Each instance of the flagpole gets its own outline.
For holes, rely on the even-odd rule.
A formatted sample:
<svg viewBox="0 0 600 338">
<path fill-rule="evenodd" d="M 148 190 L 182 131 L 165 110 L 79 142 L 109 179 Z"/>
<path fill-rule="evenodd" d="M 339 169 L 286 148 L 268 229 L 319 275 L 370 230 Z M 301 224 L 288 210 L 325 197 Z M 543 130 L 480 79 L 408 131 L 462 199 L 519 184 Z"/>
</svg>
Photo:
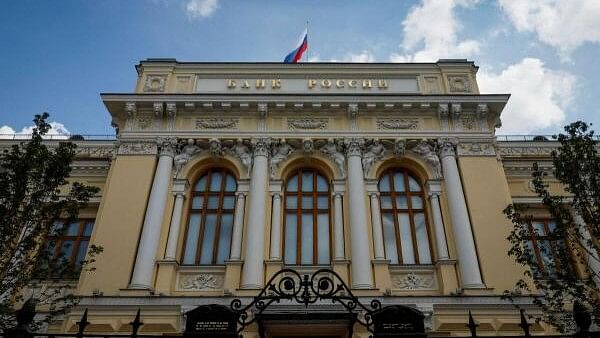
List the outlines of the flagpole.
<svg viewBox="0 0 600 338">
<path fill-rule="evenodd" d="M 309 49 L 310 49 L 308 46 L 308 40 L 307 42 L 307 46 L 306 57 L 305 61 L 308 62 L 309 56 L 308 54 L 310 53 Z M 306 24 L 306 30 L 307 40 L 308 38 L 308 34 L 309 22 L 307 19 Z"/>
</svg>

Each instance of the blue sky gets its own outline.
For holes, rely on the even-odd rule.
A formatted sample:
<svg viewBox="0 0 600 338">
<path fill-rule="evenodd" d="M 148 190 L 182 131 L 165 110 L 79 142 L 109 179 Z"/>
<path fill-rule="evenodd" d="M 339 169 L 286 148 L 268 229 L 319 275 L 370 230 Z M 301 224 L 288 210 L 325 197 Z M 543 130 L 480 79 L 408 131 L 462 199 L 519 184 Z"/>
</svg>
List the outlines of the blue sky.
<svg viewBox="0 0 600 338">
<path fill-rule="evenodd" d="M 20 131 L 30 126 L 34 113 L 49 111 L 57 129 L 84 134 L 112 134 L 109 116 L 100 100 L 99 92 L 132 92 L 136 78 L 134 65 L 147 57 L 169 57 L 184 61 L 280 61 L 294 46 L 306 20 L 310 20 L 309 43 L 309 60 L 314 61 L 393 62 L 435 61 L 439 58 L 468 58 L 480 66 L 478 80 L 482 92 L 514 94 L 503 116 L 502 133 L 548 134 L 559 131 L 564 124 L 579 118 L 598 125 L 600 113 L 596 100 L 600 92 L 600 65 L 597 61 L 600 51 L 600 0 L 502 0 L 326 1 L 146 0 L 61 1 L 5 0 L 0 15 L 0 132 Z"/>
</svg>

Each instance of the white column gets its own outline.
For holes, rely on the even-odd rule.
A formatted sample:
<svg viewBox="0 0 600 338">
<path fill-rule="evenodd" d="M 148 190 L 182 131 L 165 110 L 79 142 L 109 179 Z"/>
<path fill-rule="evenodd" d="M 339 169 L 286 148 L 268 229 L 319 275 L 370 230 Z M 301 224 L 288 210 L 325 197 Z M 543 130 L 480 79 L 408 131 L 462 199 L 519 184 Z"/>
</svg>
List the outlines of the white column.
<svg viewBox="0 0 600 338">
<path fill-rule="evenodd" d="M 346 142 L 347 149 L 348 171 L 348 193 L 350 222 L 351 266 L 352 288 L 374 288 L 372 269 L 370 260 L 369 245 L 368 239 L 369 237 L 367 224 L 368 220 L 365 200 L 366 196 L 366 192 L 364 184 L 364 174 L 361 160 L 362 154 L 361 145 L 358 139 L 353 139 Z"/>
<path fill-rule="evenodd" d="M 141 235 L 131 282 L 129 287 L 136 289 L 151 289 L 152 282 L 152 278 L 159 241 L 161 226 L 164 214 L 167 199 L 168 189 L 171 177 L 173 163 L 175 139 L 158 140 L 160 150 L 158 163 L 153 182 L 147 207 Z"/>
<path fill-rule="evenodd" d="M 371 222 L 373 230 L 374 253 L 375 259 L 385 259 L 385 255 L 383 233 L 382 227 L 380 207 L 379 200 L 379 193 L 375 192 L 370 192 L 371 210 Z"/>
<path fill-rule="evenodd" d="M 173 185 L 172 191 L 175 196 L 175 200 L 173 210 L 165 255 L 165 260 L 176 260 L 176 252 L 181 225 L 181 220 L 183 211 L 183 207 L 185 198 L 185 193 L 187 189 L 188 184 L 187 180 L 176 180 Z"/>
<path fill-rule="evenodd" d="M 344 240 L 343 217 L 342 192 L 333 192 L 334 206 L 334 260 L 345 260 L 344 245 Z"/>
<path fill-rule="evenodd" d="M 232 238 L 232 244 L 230 256 L 230 260 L 241 260 L 241 251 L 243 232 L 243 226 L 245 210 L 245 192 L 237 192 L 236 195 L 237 199 L 236 200 L 235 215 L 233 227 Z"/>
<path fill-rule="evenodd" d="M 573 217 L 575 222 L 578 226 L 582 236 L 583 244 L 589 252 L 586 258 L 589 270 L 594 274 L 593 279 L 597 286 L 600 286 L 600 262 L 598 261 L 598 257 L 594 257 L 592 254 L 594 253 L 599 254 L 592 245 L 587 242 L 591 240 L 591 236 L 582 217 L 576 212 L 573 212 Z"/>
<path fill-rule="evenodd" d="M 272 192 L 272 209 L 271 232 L 270 255 L 270 260 L 281 260 L 281 192 Z"/>
<path fill-rule="evenodd" d="M 269 140 L 265 139 L 252 140 L 254 144 L 253 155 L 253 160 L 250 186 L 248 227 L 246 233 L 246 239 L 244 263 L 242 273 L 241 288 L 253 289 L 262 287 L 264 279 L 264 240 L 266 217 L 266 197 L 268 178 L 268 156 Z"/>
<path fill-rule="evenodd" d="M 449 256 L 446 239 L 446 236 L 442 217 L 440 203 L 439 199 L 441 192 L 441 182 L 437 181 L 429 181 L 427 184 L 430 204 L 433 221 L 433 226 L 436 242 L 436 247 L 438 256 L 437 259 L 440 260 L 448 260 Z"/>
<path fill-rule="evenodd" d="M 444 177 L 448 196 L 448 202 L 454 235 L 456 241 L 457 255 L 462 288 L 478 288 L 485 287 L 482 281 L 476 250 L 467 208 L 455 155 L 454 145 L 448 141 L 442 144 L 441 153 Z"/>
</svg>

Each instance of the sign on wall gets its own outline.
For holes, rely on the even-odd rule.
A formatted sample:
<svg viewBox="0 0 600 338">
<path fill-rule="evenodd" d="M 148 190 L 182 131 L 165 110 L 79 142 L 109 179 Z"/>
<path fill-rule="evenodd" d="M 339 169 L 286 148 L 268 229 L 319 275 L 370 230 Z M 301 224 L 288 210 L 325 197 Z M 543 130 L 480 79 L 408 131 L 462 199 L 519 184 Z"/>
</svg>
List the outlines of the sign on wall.
<svg viewBox="0 0 600 338">
<path fill-rule="evenodd" d="M 425 337 L 424 316 L 421 312 L 415 309 L 399 305 L 393 305 L 384 307 L 376 312 L 372 315 L 373 323 L 373 338 L 379 338 L 384 337 L 388 338 L 395 337 Z"/>
<path fill-rule="evenodd" d="M 186 327 L 184 332 L 184 336 L 189 337 L 201 337 L 205 338 L 210 337 L 233 338 L 237 338 L 237 322 L 239 315 L 226 306 L 214 304 L 200 306 L 186 313 Z"/>
</svg>

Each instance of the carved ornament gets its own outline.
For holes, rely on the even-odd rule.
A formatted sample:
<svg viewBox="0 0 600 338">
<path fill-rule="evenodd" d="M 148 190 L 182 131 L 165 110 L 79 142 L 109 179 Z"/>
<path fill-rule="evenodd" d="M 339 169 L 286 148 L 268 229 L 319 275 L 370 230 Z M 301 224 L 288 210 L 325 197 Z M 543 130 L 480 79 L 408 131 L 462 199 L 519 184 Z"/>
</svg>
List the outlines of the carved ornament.
<svg viewBox="0 0 600 338">
<path fill-rule="evenodd" d="M 328 128 L 328 122 L 329 122 L 327 118 L 301 118 L 299 119 L 288 119 L 287 121 L 289 130 L 303 129 L 306 130 L 314 130 L 316 129 L 323 130 Z"/>
<path fill-rule="evenodd" d="M 376 119 L 377 129 L 393 129 L 391 130 L 398 129 L 419 129 L 420 125 L 420 121 L 417 119 Z"/>
<path fill-rule="evenodd" d="M 181 275 L 179 279 L 179 288 L 183 290 L 194 291 L 209 291 L 218 290 L 222 288 L 224 280 L 224 276 L 206 273 L 198 273 L 200 274 Z"/>
<path fill-rule="evenodd" d="M 195 128 L 198 129 L 239 129 L 239 119 L 235 118 L 196 118 Z"/>
</svg>

